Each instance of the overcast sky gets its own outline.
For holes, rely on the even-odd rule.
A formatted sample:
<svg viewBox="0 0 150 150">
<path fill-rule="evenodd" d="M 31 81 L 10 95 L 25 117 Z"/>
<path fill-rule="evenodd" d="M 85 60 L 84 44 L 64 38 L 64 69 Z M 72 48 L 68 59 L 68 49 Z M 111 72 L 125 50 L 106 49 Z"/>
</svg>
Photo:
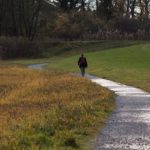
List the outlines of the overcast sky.
<svg viewBox="0 0 150 150">
<path fill-rule="evenodd" d="M 87 0 L 87 2 L 90 2 L 90 5 L 92 9 L 95 9 L 95 2 L 96 4 L 95 0 Z M 56 0 L 46 0 L 44 1 L 54 2 Z"/>
</svg>

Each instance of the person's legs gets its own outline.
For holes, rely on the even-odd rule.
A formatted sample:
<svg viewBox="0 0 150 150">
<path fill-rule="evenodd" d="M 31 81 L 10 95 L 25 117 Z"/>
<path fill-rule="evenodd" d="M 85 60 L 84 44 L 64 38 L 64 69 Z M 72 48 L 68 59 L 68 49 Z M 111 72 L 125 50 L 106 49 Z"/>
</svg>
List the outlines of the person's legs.
<svg viewBox="0 0 150 150">
<path fill-rule="evenodd" d="M 84 67 L 80 67 L 82 77 L 83 76 L 85 75 L 85 68 Z"/>
</svg>

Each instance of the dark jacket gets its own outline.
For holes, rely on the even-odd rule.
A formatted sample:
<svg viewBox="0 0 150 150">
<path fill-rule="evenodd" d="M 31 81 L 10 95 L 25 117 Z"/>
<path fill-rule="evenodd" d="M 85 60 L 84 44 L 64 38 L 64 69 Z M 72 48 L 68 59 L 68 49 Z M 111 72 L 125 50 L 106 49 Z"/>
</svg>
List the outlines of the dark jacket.
<svg viewBox="0 0 150 150">
<path fill-rule="evenodd" d="M 86 68 L 88 66 L 87 61 L 85 57 L 80 57 L 78 61 L 78 66 L 81 68 L 82 67 Z"/>
</svg>

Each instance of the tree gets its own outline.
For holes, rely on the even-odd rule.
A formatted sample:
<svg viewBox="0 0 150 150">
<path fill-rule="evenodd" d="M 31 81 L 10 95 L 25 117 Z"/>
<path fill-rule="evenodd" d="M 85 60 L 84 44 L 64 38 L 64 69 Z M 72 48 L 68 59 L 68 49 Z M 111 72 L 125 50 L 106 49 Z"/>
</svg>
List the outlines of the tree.
<svg viewBox="0 0 150 150">
<path fill-rule="evenodd" d="M 77 10 L 78 11 L 82 11 L 80 10 L 85 11 L 87 8 L 88 10 L 89 3 L 90 5 L 91 0 L 54 0 L 53 3 L 59 8 L 65 12 L 73 11 Z"/>
<path fill-rule="evenodd" d="M 114 9 L 113 4 L 113 0 L 96 0 L 97 13 L 99 16 L 108 20 L 112 18 L 113 16 L 113 7 Z"/>
<path fill-rule="evenodd" d="M 73 10 L 77 8 L 77 3 L 78 5 L 79 0 L 55 0 L 54 3 L 56 6 L 60 8 L 64 11 L 68 11 Z"/>
<path fill-rule="evenodd" d="M 36 33 L 36 30 L 38 22 L 39 14 L 42 2 L 42 0 L 0 0 L 0 35 L 13 36 L 22 36 L 26 37 L 31 40 L 33 39 Z"/>
<path fill-rule="evenodd" d="M 114 12 L 117 14 L 114 14 L 120 17 L 124 17 L 123 16 L 125 12 L 125 0 L 116 0 L 114 1 L 115 5 L 114 3 L 115 7 L 114 5 L 115 9 Z"/>
<path fill-rule="evenodd" d="M 131 12 L 131 16 L 133 20 L 135 16 L 135 12 L 136 4 L 137 0 L 131 0 L 130 3 L 131 4 L 130 6 Z"/>
</svg>

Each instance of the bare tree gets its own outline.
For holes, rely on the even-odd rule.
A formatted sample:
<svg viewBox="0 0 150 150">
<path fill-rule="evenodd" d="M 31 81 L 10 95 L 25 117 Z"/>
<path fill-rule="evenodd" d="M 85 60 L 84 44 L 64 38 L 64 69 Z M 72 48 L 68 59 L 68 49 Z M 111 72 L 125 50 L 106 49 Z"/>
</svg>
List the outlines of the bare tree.
<svg viewBox="0 0 150 150">
<path fill-rule="evenodd" d="M 28 38 L 31 40 L 33 39 L 35 35 L 38 22 L 39 14 L 42 2 L 42 0 L 0 0 L 0 35 L 13 36 L 23 36 Z"/>
</svg>

